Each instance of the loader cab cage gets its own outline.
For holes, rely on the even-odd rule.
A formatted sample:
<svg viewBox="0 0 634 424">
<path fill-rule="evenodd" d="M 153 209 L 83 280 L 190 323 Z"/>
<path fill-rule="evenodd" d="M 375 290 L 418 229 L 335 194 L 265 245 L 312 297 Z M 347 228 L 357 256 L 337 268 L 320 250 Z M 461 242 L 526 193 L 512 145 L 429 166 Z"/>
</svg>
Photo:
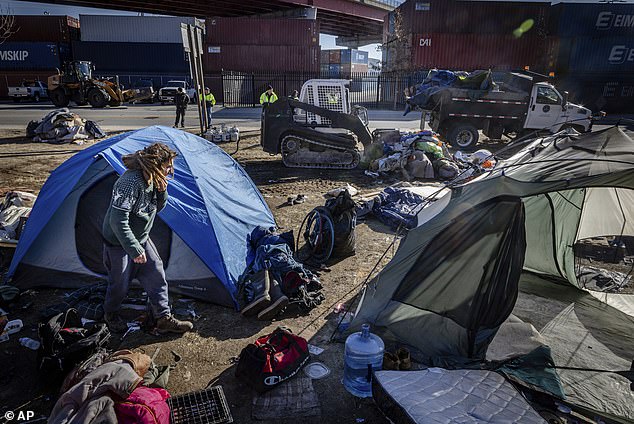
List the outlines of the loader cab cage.
<svg viewBox="0 0 634 424">
<path fill-rule="evenodd" d="M 68 83 L 88 81 L 92 80 L 92 71 L 94 67 L 91 62 L 85 61 L 73 61 L 67 63 L 63 78 L 63 82 Z"/>
</svg>

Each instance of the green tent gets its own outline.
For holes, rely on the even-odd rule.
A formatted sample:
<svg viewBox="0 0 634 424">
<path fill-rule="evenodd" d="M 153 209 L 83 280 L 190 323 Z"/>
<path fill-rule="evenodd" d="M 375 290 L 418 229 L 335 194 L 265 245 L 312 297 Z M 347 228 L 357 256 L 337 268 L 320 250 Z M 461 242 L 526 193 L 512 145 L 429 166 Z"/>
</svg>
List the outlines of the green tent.
<svg viewBox="0 0 634 424">
<path fill-rule="evenodd" d="M 585 304 L 583 332 L 592 327 L 593 336 L 615 359 L 608 366 L 628 367 L 634 353 L 634 303 L 632 296 L 580 291 L 575 272 L 573 246 L 577 240 L 588 237 L 610 235 L 634 235 L 634 141 L 617 126 L 605 130 L 581 135 L 563 134 L 536 140 L 509 159 L 500 162 L 492 172 L 455 188 L 421 212 L 418 217 L 419 226 L 408 233 L 391 261 L 365 289 L 349 331 L 355 331 L 366 321 L 387 343 L 409 346 L 418 359 L 430 364 L 443 357 L 484 359 L 489 345 L 501 325 L 518 305 L 523 292 L 540 297 L 533 308 L 557 302 L 551 318 L 557 317 L 568 303 L 578 313 Z M 623 415 L 617 408 L 605 408 L 585 401 L 586 406 L 634 419 L 634 411 Z M 559 340 L 549 342 L 557 360 L 557 342 L 564 346 L 567 342 Z M 546 320 L 535 325 L 546 327 Z M 570 337 L 581 337 L 571 330 Z M 581 355 L 575 351 L 568 356 Z"/>
</svg>

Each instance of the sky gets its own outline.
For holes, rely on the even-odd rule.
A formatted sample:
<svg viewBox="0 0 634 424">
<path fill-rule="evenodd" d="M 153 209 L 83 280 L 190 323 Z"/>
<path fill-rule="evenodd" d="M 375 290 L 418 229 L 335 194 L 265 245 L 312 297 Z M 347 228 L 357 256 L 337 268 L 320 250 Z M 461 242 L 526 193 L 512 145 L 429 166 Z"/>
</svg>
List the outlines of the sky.
<svg viewBox="0 0 634 424">
<path fill-rule="evenodd" d="M 137 13 L 93 8 L 69 6 L 11 0 L 0 0 L 0 8 L 5 9 L 9 8 L 13 14 L 21 15 L 22 14 L 31 14 L 38 15 L 47 12 L 51 15 L 69 15 L 77 17 L 80 14 L 112 14 L 137 15 Z M 330 35 L 320 34 L 320 44 L 323 49 L 330 49 L 343 48 L 335 45 L 335 37 Z M 360 47 L 360 49 L 368 52 L 370 58 L 381 59 L 381 52 L 377 50 L 378 44 L 371 44 L 366 46 Z M 570 2 L 597 3 L 597 0 L 574 0 Z M 521 0 L 524 1 L 544 1 L 542 0 Z M 551 3 L 558 3 L 561 1 L 554 1 Z"/>
</svg>

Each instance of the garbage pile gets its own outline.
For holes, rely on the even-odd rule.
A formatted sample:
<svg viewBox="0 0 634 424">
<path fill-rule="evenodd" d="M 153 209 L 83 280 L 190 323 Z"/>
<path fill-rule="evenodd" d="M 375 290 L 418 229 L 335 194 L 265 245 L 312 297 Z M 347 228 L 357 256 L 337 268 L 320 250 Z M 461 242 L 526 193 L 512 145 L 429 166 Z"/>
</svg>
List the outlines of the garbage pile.
<svg viewBox="0 0 634 424">
<path fill-rule="evenodd" d="M 492 79 L 490 71 L 479 70 L 469 73 L 461 71 L 455 72 L 447 70 L 443 70 L 431 69 L 422 83 L 408 89 L 407 96 L 405 115 L 413 110 L 426 108 L 431 98 L 449 88 L 455 88 L 481 90 L 490 90 L 495 88 L 495 84 Z"/>
<path fill-rule="evenodd" d="M 77 114 L 70 112 L 68 108 L 62 108 L 53 111 L 48 114 L 40 121 L 30 121 L 26 129 L 27 136 L 32 138 L 34 142 L 43 142 L 59 144 L 70 143 L 81 145 L 87 140 L 104 138 L 106 135 L 98 125 L 93 121 L 83 119 Z"/>
<path fill-rule="evenodd" d="M 4 200 L 0 206 L 0 241 L 17 241 L 19 238 L 35 201 L 36 196 L 30 193 L 18 191 L 10 191 L 5 196 Z"/>
<path fill-rule="evenodd" d="M 403 180 L 410 181 L 417 179 L 432 180 L 430 179 L 458 182 L 465 182 L 496 166 L 496 161 L 490 151 L 483 149 L 477 151 L 472 154 L 466 154 L 459 151 L 452 155 L 448 150 L 443 142 L 439 140 L 438 135 L 432 131 L 428 130 L 416 132 L 401 132 L 397 130 L 390 130 L 380 135 L 379 142 L 368 147 L 365 152 L 361 166 L 367 168 L 365 174 L 377 178 L 382 174 L 401 173 Z"/>
<path fill-rule="evenodd" d="M 433 179 L 450 180 L 456 177 L 461 169 L 452 159 L 446 148 L 433 131 L 407 132 L 403 133 L 395 130 L 381 135 L 382 144 L 369 147 L 365 159 L 369 172 L 380 173 L 389 173 L 395 171 L 400 171 L 407 182 L 413 179 Z"/>
</svg>

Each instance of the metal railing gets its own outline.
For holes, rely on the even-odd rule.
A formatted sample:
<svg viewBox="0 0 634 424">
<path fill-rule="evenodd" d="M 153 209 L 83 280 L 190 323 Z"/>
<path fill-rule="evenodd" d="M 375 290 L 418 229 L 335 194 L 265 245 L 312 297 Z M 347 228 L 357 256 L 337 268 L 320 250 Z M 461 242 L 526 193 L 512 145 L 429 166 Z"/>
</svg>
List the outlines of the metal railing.
<svg viewBox="0 0 634 424">
<path fill-rule="evenodd" d="M 221 77 L 221 90 L 216 90 L 216 97 L 226 107 L 259 107 L 259 98 L 269 84 L 273 86 L 274 90 L 278 96 L 290 96 L 294 90 L 301 91 L 302 84 L 311 79 L 344 79 L 350 81 L 349 87 L 351 103 L 374 109 L 402 109 L 405 104 L 404 90 L 409 87 L 421 82 L 423 77 L 427 73 L 380 73 L 376 72 L 358 73 L 348 73 L 344 72 L 334 73 L 328 72 L 284 73 L 264 72 L 256 73 L 234 72 L 222 72 Z M 219 77 L 207 76 L 206 81 Z"/>
<path fill-rule="evenodd" d="M 360 73 L 332 72 L 261 72 L 253 73 L 225 71 L 205 74 L 205 85 L 210 88 L 218 103 L 226 107 L 259 107 L 259 97 L 266 89 L 267 85 L 271 84 L 278 96 L 289 96 L 296 90 L 301 91 L 302 85 L 309 79 L 344 79 L 349 81 L 350 99 L 352 104 L 363 106 L 370 109 L 389 109 L 396 110 L 403 109 L 405 104 L 404 90 L 422 81 L 427 72 L 405 73 L 392 72 L 388 73 L 370 72 Z M 147 73 L 128 74 L 124 73 L 109 73 L 103 72 L 98 76 L 113 77 L 118 74 L 120 83 L 127 88 L 133 87 L 140 81 L 151 81 L 156 92 L 170 80 L 184 80 L 191 84 L 190 76 L 183 75 L 159 75 Z M 8 86 L 11 82 L 2 78 L 3 82 Z"/>
</svg>

